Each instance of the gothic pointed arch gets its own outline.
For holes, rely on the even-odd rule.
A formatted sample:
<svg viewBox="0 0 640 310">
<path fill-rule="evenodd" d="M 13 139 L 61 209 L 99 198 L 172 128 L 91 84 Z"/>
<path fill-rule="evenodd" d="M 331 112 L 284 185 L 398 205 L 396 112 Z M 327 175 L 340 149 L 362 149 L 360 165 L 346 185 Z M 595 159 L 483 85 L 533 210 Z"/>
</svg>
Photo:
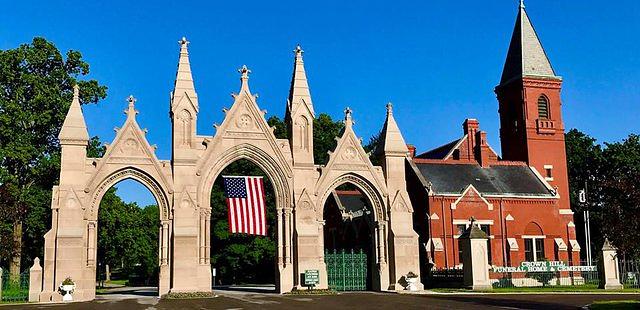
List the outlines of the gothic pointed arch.
<svg viewBox="0 0 640 310">
<path fill-rule="evenodd" d="M 329 191 L 344 183 L 352 183 L 358 187 L 369 196 L 370 200 L 375 206 L 377 220 L 381 220 L 386 218 L 386 202 L 388 195 L 381 168 L 373 166 L 367 154 L 363 148 L 353 129 L 353 122 L 351 118 L 351 110 L 347 108 L 345 112 L 345 128 L 343 134 L 338 140 L 335 150 L 330 154 L 328 162 L 326 166 L 321 168 L 320 176 L 315 189 L 316 195 L 320 196 L 319 205 L 323 205 Z M 379 199 L 379 203 L 375 202 Z"/>
<path fill-rule="evenodd" d="M 173 192 L 171 181 L 171 173 L 170 166 L 158 160 L 155 154 L 155 148 L 148 143 L 145 136 L 145 132 L 139 126 L 136 120 L 137 112 L 134 107 L 135 98 L 129 97 L 129 108 L 125 111 L 127 118 L 122 128 L 116 130 L 117 134 L 112 143 L 108 145 L 103 158 L 91 158 L 87 160 L 85 171 L 91 172 L 84 187 L 84 192 L 90 196 L 84 216 L 88 219 L 97 219 L 97 211 L 101 198 L 110 187 L 120 181 L 128 178 L 135 179 L 147 187 L 155 197 L 159 205 L 162 219 L 167 221 L 170 217 L 169 197 Z"/>
</svg>

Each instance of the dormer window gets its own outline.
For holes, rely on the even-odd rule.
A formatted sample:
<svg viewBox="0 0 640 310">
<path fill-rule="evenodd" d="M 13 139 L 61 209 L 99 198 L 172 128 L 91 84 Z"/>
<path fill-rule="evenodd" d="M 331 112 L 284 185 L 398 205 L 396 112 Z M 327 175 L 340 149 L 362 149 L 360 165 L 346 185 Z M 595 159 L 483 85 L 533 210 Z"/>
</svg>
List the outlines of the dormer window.
<svg viewBox="0 0 640 310">
<path fill-rule="evenodd" d="M 539 119 L 548 119 L 550 118 L 549 107 L 549 101 L 547 97 L 543 95 L 541 95 L 538 99 L 538 115 Z"/>
</svg>

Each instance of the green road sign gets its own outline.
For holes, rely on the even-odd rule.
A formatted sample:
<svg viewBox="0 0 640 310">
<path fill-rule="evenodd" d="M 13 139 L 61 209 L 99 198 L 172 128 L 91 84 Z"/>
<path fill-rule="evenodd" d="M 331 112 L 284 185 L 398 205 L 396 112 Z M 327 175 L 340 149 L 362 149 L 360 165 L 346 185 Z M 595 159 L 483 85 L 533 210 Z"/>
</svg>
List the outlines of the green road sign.
<svg viewBox="0 0 640 310">
<path fill-rule="evenodd" d="M 305 270 L 304 275 L 304 280 L 305 286 L 314 286 L 318 284 L 319 284 L 319 270 Z"/>
</svg>

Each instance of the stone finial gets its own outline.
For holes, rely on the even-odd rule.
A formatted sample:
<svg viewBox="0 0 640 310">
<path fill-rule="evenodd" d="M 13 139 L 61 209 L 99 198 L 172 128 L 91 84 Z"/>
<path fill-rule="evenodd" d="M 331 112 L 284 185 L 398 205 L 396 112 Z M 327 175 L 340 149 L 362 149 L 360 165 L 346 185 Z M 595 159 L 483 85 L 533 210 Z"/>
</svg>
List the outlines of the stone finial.
<svg viewBox="0 0 640 310">
<path fill-rule="evenodd" d="M 386 109 L 387 113 L 388 116 L 393 114 L 393 106 L 392 102 L 388 102 L 386 105 Z"/>
<path fill-rule="evenodd" d="M 293 50 L 295 51 L 293 51 L 296 56 L 300 56 L 301 57 L 304 52 L 305 51 L 301 48 L 300 44 L 297 44 L 296 48 Z"/>
<path fill-rule="evenodd" d="M 245 65 L 243 65 L 238 71 L 241 75 L 241 92 L 244 91 L 249 91 L 248 81 L 251 70 Z"/>
<path fill-rule="evenodd" d="M 525 8 L 524 0 L 520 0 L 519 5 L 520 8 Z"/>
<path fill-rule="evenodd" d="M 352 115 L 352 110 L 348 107 L 344 110 L 345 118 L 345 125 L 349 127 L 353 124 Z"/>
<path fill-rule="evenodd" d="M 78 84 L 75 84 L 73 87 L 73 101 L 78 100 L 79 103 L 79 88 Z"/>
<path fill-rule="evenodd" d="M 138 112 L 139 111 L 135 110 L 135 102 L 138 100 L 132 95 L 131 95 L 127 98 L 128 106 L 127 110 L 124 111 L 127 116 L 130 117 L 135 117 Z"/>
<path fill-rule="evenodd" d="M 187 48 L 189 43 L 191 43 L 186 39 L 187 38 L 183 36 L 178 42 L 181 46 L 181 48 L 185 48 L 185 49 Z"/>
<path fill-rule="evenodd" d="M 245 80 L 249 78 L 249 73 L 250 75 L 251 71 L 246 65 L 243 65 L 239 70 L 238 68 L 238 72 L 241 73 L 241 79 L 245 79 Z"/>
<path fill-rule="evenodd" d="M 615 251 L 616 249 L 610 242 L 606 236 L 602 247 L 602 251 L 611 251 L 611 250 Z"/>
</svg>

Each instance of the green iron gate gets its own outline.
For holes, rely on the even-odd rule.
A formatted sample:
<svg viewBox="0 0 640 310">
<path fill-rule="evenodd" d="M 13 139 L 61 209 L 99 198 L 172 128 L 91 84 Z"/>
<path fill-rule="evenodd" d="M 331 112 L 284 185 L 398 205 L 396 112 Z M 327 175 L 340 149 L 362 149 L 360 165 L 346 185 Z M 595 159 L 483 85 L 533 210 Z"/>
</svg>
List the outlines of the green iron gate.
<svg viewBox="0 0 640 310">
<path fill-rule="evenodd" d="M 362 291 L 367 290 L 367 278 L 368 274 L 367 255 L 361 250 L 358 252 L 351 251 L 346 253 L 343 249 L 338 253 L 335 249 L 332 254 L 329 250 L 325 250 L 325 262 L 327 267 L 328 281 L 329 288 L 338 291 Z"/>
<path fill-rule="evenodd" d="M 19 302 L 28 300 L 29 290 L 29 270 L 24 271 L 18 276 L 11 276 L 8 271 L 2 270 L 2 275 L 0 279 L 1 283 L 0 301 L 7 302 Z"/>
</svg>

